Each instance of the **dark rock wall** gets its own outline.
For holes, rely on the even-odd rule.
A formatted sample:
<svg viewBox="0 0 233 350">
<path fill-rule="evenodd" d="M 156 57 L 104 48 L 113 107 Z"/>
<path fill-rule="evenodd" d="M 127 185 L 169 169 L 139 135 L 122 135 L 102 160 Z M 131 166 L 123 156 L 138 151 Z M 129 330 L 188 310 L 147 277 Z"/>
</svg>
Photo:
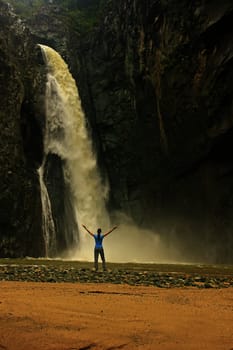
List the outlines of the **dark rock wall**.
<svg viewBox="0 0 233 350">
<path fill-rule="evenodd" d="M 225 262 L 233 262 L 232 212 L 233 194 L 232 132 L 233 54 L 233 6 L 231 1 L 224 1 L 220 3 L 208 1 L 109 1 L 99 29 L 76 49 L 80 68 L 78 78 L 85 110 L 92 123 L 93 134 L 99 141 L 99 152 L 102 163 L 107 171 L 111 188 L 111 206 L 127 212 L 141 225 L 156 228 L 179 247 L 185 259 Z"/>
<path fill-rule="evenodd" d="M 58 256 L 62 256 L 64 252 L 68 249 L 70 249 L 78 243 L 78 227 L 77 223 L 75 210 L 73 206 L 73 195 L 70 188 L 69 184 L 65 180 L 63 166 L 63 161 L 58 155 L 49 153 L 46 158 L 45 167 L 45 174 L 44 176 L 46 185 L 50 200 L 53 219 L 55 228 L 56 240 L 56 250 L 53 255 Z"/>
<path fill-rule="evenodd" d="M 43 63 L 40 51 L 32 42 L 28 31 L 14 14 L 9 6 L 0 1 L 0 94 L 1 98 L 0 121 L 0 182 L 1 186 L 0 193 L 0 257 L 29 256 L 40 256 L 44 254 L 44 245 L 41 227 L 41 205 L 39 184 L 36 170 L 42 161 L 43 153 L 43 147 L 42 132 L 44 117 L 43 105 L 44 85 Z"/>
</svg>

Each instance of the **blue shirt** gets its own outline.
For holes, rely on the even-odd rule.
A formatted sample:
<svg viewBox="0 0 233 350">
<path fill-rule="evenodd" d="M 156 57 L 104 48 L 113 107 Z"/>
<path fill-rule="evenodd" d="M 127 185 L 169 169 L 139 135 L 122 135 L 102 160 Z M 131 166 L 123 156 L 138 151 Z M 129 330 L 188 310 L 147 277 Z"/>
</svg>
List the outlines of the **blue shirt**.
<svg viewBox="0 0 233 350">
<path fill-rule="evenodd" d="M 99 249 L 103 248 L 103 245 L 102 244 L 104 236 L 102 234 L 98 235 L 99 234 L 94 234 L 95 244 L 95 248 Z"/>
</svg>

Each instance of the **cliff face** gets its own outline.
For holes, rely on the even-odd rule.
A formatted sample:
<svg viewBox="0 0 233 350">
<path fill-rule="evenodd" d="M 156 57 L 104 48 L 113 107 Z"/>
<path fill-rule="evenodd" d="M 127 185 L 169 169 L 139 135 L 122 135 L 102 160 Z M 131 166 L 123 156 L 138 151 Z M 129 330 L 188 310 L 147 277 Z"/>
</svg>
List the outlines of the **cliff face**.
<svg viewBox="0 0 233 350">
<path fill-rule="evenodd" d="M 57 4 L 43 8 L 28 22 L 36 40 L 52 46 L 63 55 L 77 81 L 83 104 L 97 150 L 102 173 L 108 177 L 110 185 L 110 207 L 113 211 L 119 209 L 129 214 L 140 225 L 155 229 L 181 251 L 184 259 L 214 262 L 233 262 L 233 224 L 232 220 L 233 204 L 233 164 L 231 152 L 233 140 L 233 108 L 232 104 L 233 82 L 233 27 L 233 6 L 230 0 L 216 2 L 205 0 L 190 1 L 154 0 L 114 0 L 102 2 L 102 18 L 89 33 L 82 34 L 73 27 L 59 11 Z M 35 166 L 28 166 L 21 153 L 19 164 L 24 164 L 23 177 L 34 172 Z M 19 100 L 18 108 L 24 99 L 25 78 L 16 92 Z M 31 152 L 26 148 L 26 158 L 34 159 L 40 152 Z M 9 86 L 9 94 L 15 91 L 14 86 Z"/>
<path fill-rule="evenodd" d="M 178 245 L 184 257 L 209 261 L 232 262 L 233 238 L 232 234 L 233 186 L 232 174 L 233 114 L 232 103 L 233 85 L 232 81 L 233 75 L 233 6 L 231 0 L 219 3 L 208 1 L 122 1 L 108 2 L 100 27 L 86 42 L 77 48 L 77 56 L 80 60 L 79 83 L 86 112 L 93 124 L 93 132 L 99 141 L 101 160 L 107 170 L 111 188 L 111 206 L 129 212 L 139 224 L 156 228 L 172 242 Z"/>
<path fill-rule="evenodd" d="M 39 184 L 36 170 L 40 165 L 43 155 L 43 144 L 41 132 L 43 125 L 44 115 L 43 106 L 44 84 L 45 80 L 42 59 L 40 51 L 31 40 L 29 33 L 18 18 L 14 14 L 8 5 L 0 1 L 0 94 L 1 98 L 0 121 L 0 181 L 1 185 L 0 194 L 0 257 L 29 256 L 44 255 L 44 245 L 41 226 L 41 205 Z"/>
</svg>

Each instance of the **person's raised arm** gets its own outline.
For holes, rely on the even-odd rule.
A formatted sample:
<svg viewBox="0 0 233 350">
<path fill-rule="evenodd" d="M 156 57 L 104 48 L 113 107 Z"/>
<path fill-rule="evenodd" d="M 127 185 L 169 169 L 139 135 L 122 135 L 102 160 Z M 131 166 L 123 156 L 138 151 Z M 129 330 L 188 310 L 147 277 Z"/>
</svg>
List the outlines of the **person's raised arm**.
<svg viewBox="0 0 233 350">
<path fill-rule="evenodd" d="M 105 237 L 111 233 L 111 232 L 117 228 L 117 226 L 114 226 L 114 227 L 103 235 Z"/>
<path fill-rule="evenodd" d="M 91 232 L 89 230 L 86 226 L 82 224 L 83 228 L 92 236 L 94 237 L 94 234 Z"/>
</svg>

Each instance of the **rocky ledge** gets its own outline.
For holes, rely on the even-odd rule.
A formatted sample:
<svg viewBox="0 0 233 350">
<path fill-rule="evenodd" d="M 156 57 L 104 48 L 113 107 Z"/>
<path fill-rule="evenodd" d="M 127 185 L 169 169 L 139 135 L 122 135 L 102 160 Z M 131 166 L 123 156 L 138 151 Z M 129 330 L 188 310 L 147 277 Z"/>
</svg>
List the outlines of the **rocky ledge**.
<svg viewBox="0 0 233 350">
<path fill-rule="evenodd" d="M 231 270 L 226 270 L 224 274 L 220 274 L 217 270 L 207 273 L 206 271 L 202 272 L 191 271 L 187 269 L 188 272 L 183 271 L 179 272 L 174 272 L 151 270 L 139 270 L 123 268 L 123 269 L 115 267 L 106 271 L 99 271 L 97 272 L 88 267 L 77 267 L 70 265 L 50 265 L 20 265 L 4 264 L 0 266 L 0 281 L 13 281 L 48 282 L 58 283 L 59 282 L 82 283 L 102 283 L 125 284 L 136 286 L 140 285 L 151 286 L 162 288 L 186 287 L 207 288 L 224 288 L 233 287 L 233 275 Z"/>
</svg>

